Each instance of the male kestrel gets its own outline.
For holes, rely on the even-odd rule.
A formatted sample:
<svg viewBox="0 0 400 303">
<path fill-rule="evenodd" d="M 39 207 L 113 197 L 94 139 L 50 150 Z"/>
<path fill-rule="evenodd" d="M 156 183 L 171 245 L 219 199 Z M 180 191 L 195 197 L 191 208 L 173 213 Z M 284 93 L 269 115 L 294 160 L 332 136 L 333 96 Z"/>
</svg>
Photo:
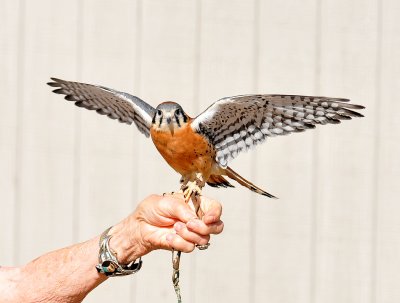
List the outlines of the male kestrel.
<svg viewBox="0 0 400 303">
<path fill-rule="evenodd" d="M 56 88 L 53 92 L 66 95 L 65 99 L 74 102 L 77 106 L 86 108 L 128 124 L 133 122 L 146 137 L 151 137 L 157 149 L 170 166 L 182 176 L 181 181 L 186 200 L 194 193 L 199 194 L 205 184 L 215 187 L 233 187 L 225 177 L 232 179 L 256 193 L 272 198 L 274 196 L 253 184 L 228 167 L 228 163 L 241 152 L 263 142 L 266 138 L 314 128 L 318 124 L 336 124 L 354 117 L 363 117 L 363 115 L 353 110 L 363 109 L 363 106 L 349 103 L 349 99 L 311 96 L 270 94 L 242 95 L 222 98 L 211 105 L 202 113 L 195 118 L 191 118 L 185 113 L 180 105 L 174 102 L 164 102 L 154 108 L 136 96 L 101 86 L 50 78 L 54 81 L 47 84 Z"/>
<path fill-rule="evenodd" d="M 154 108 L 136 96 L 101 86 L 68 81 L 52 78 L 53 82 L 47 84 L 56 88 L 53 92 L 66 95 L 65 99 L 74 102 L 77 106 L 86 108 L 128 124 L 134 123 L 146 137 L 151 137 L 157 149 L 170 166 L 181 175 L 181 188 L 187 203 L 193 195 L 199 195 L 205 184 L 215 187 L 233 187 L 225 177 L 232 179 L 250 190 L 267 197 L 274 198 L 271 194 L 253 184 L 228 167 L 228 163 L 240 153 L 264 141 L 268 137 L 302 131 L 313 128 L 318 124 L 340 123 L 340 121 L 364 116 L 354 110 L 363 109 L 363 106 L 349 103 L 349 99 L 294 95 L 242 95 L 223 98 L 217 101 L 195 118 L 189 117 L 178 103 L 164 102 Z M 179 269 L 180 251 L 175 257 L 173 252 L 173 274 L 172 279 L 178 301 L 181 302 L 179 283 Z M 202 214 L 198 200 L 192 199 L 193 205 L 200 219 Z M 197 246 L 201 249 L 206 249 L 208 245 Z"/>
</svg>

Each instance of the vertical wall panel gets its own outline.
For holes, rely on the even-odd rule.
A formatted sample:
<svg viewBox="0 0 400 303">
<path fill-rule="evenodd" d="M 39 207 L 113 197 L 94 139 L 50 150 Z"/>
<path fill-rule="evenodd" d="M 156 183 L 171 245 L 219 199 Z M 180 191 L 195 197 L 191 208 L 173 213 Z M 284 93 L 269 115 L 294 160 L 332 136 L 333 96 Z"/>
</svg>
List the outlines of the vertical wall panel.
<svg viewBox="0 0 400 303">
<path fill-rule="evenodd" d="M 180 104 L 189 115 L 193 114 L 195 53 L 196 32 L 195 31 L 196 1 L 184 1 L 186 2 L 152 0 L 142 2 L 142 18 L 141 79 L 140 96 L 155 107 L 160 103 L 166 101 L 174 101 Z M 138 162 L 138 182 L 137 199 L 140 200 L 153 193 L 161 194 L 165 192 L 178 191 L 180 176 L 168 165 L 155 148 L 152 140 L 142 137 L 140 141 L 140 152 Z M 158 251 L 145 256 L 143 272 L 137 277 L 138 285 L 136 298 L 137 302 L 159 302 L 176 300 L 171 278 L 172 271 L 171 252 Z M 192 271 L 190 267 L 192 256 L 183 253 L 181 263 L 181 282 L 182 296 L 186 302 L 193 301 L 191 286 Z"/>
<path fill-rule="evenodd" d="M 313 193 L 316 189 L 313 183 L 313 144 L 317 132 L 323 133 L 326 129 L 322 129 L 281 137 L 270 138 L 252 154 L 256 157 L 254 166 L 257 184 L 261 185 L 274 195 L 279 196 L 279 201 L 257 196 L 255 200 L 255 208 L 256 212 L 254 225 L 255 239 L 255 260 L 254 277 L 256 302 L 310 302 L 310 292 L 312 288 L 312 263 Z M 317 8 L 316 1 L 285 2 L 279 1 L 261 1 L 259 14 L 260 26 L 259 42 L 258 91 L 264 93 L 301 94 L 312 95 L 316 93 L 315 83 L 316 79 L 316 18 Z"/>
<path fill-rule="evenodd" d="M 136 146 L 135 141 L 141 135 L 134 125 L 127 125 L 90 111 L 75 107 L 71 104 L 63 104 L 67 107 L 73 107 L 75 111 L 80 111 L 80 134 L 79 201 L 79 217 L 80 239 L 84 240 L 99 234 L 109 226 L 117 223 L 133 211 L 134 192 L 132 186 L 135 170 Z M 118 90 L 135 93 L 135 52 L 136 48 L 135 29 L 136 2 L 130 1 L 120 1 L 118 5 L 108 1 L 85 1 L 82 8 L 82 42 L 81 81 L 88 83 L 100 84 Z M 111 279 L 87 297 L 88 302 L 110 301 L 129 302 L 131 293 L 136 288 L 132 284 L 132 276 L 125 279 Z"/>
<path fill-rule="evenodd" d="M 14 89 L 20 89 L 22 94 L 21 105 L 19 113 L 21 125 L 20 157 L 18 164 L 20 168 L 19 198 L 20 196 L 19 248 L 16 254 L 18 261 L 24 263 L 44 252 L 70 244 L 72 240 L 72 187 L 73 135 L 74 129 L 72 109 L 60 110 L 60 100 L 50 98 L 50 89 L 46 84 L 50 76 L 62 69 L 65 76 L 75 75 L 76 38 L 76 20 L 77 12 L 76 7 L 73 3 L 59 4 L 56 10 L 52 1 L 42 1 L 38 4 L 26 1 L 24 20 L 23 63 L 21 85 L 24 87 L 15 86 Z M 69 17 L 61 20 L 59 14 L 60 10 Z"/>
<path fill-rule="evenodd" d="M 4 227 L 0 228 L 0 238 L 3 239 L 3 245 L 8 249 L 0 249 L 0 264 L 11 264 L 15 262 L 15 243 L 16 239 L 15 228 L 16 167 L 16 155 L 18 127 L 18 91 L 16 88 L 18 84 L 18 73 L 20 65 L 18 55 L 20 54 L 17 50 L 19 45 L 20 29 L 20 14 L 22 9 L 18 1 L 2 1 L 0 4 L 0 19 L 3 23 L 0 29 L 0 71 L 0 89 L 2 93 L 0 100 L 0 104 L 3 114 L 0 121 L 0 190 L 2 197 L 0 203 Z"/>
<path fill-rule="evenodd" d="M 341 97 L 349 97 L 353 102 L 364 104 L 367 108 L 364 112 L 367 118 L 345 121 L 341 125 L 329 127 L 323 132 L 318 133 L 317 150 L 318 154 L 317 169 L 318 186 L 317 193 L 317 257 L 315 302 L 369 302 L 375 286 L 372 282 L 373 274 L 371 263 L 375 259 L 372 238 L 374 230 L 373 195 L 374 189 L 373 148 L 376 123 L 374 111 L 376 110 L 376 81 L 378 80 L 376 72 L 377 28 L 378 20 L 377 1 L 322 1 L 321 20 L 321 66 L 320 93 Z"/>
<path fill-rule="evenodd" d="M 376 302 L 388 303 L 400 301 L 400 290 L 398 286 L 400 264 L 399 260 L 400 250 L 400 224 L 398 214 L 400 191 L 399 185 L 400 167 L 400 121 L 397 116 L 400 109 L 399 101 L 400 73 L 400 60 L 399 56 L 400 46 L 400 24 L 398 20 L 400 13 L 400 3 L 396 1 L 387 1 L 381 1 L 381 35 L 380 56 L 379 60 L 381 77 L 379 84 L 379 97 L 375 115 L 378 117 L 379 124 L 375 130 L 376 139 L 374 148 L 378 152 L 376 166 L 377 194 L 376 198 L 378 219 L 377 250 L 377 268 L 376 281 L 377 285 Z"/>
<path fill-rule="evenodd" d="M 246 178 L 280 198 L 276 200 L 260 197 L 239 186 L 234 189 L 204 189 L 204 194 L 216 198 L 223 203 L 225 228 L 222 236 L 212 237 L 208 251 L 182 255 L 181 283 L 184 302 L 361 302 L 392 303 L 400 300 L 398 284 L 400 268 L 398 257 L 400 250 L 398 214 L 400 127 L 396 114 L 400 73 L 399 49 L 399 3 L 394 0 L 341 1 L 314 0 L 282 2 L 273 0 L 229 1 L 192 0 L 188 1 L 159 0 L 77 1 L 55 4 L 49 0 L 29 1 L 7 1 L 0 1 L 0 87 L 1 91 L 0 146 L 1 238 L 0 265 L 18 265 L 51 250 L 94 237 L 132 212 L 137 203 L 150 194 L 178 190 L 180 177 L 162 159 L 149 139 L 145 138 L 137 129 L 77 107 L 52 93 L 46 83 L 51 76 L 103 85 L 137 95 L 155 106 L 166 99 L 179 102 L 189 115 L 195 116 L 218 98 L 236 94 L 259 93 L 318 94 L 351 98 L 353 102 L 366 105 L 365 118 L 345 121 L 341 125 L 320 127 L 313 131 L 268 140 L 265 144 L 233 161 L 230 165 Z M 120 279 L 110 279 L 89 295 L 85 302 L 175 302 L 175 297 L 171 282 L 170 252 L 156 251 L 144 257 L 144 267 L 137 275 Z"/>
<path fill-rule="evenodd" d="M 238 1 L 202 1 L 199 79 L 199 102 L 201 111 L 220 98 L 233 95 L 251 93 L 253 88 L 253 42 L 254 8 L 252 2 Z M 224 210 L 223 219 L 225 223 L 224 235 L 212 238 L 210 248 L 204 252 L 196 252 L 196 302 L 248 302 L 250 287 L 249 280 L 250 248 L 249 236 L 251 232 L 250 213 L 250 197 L 252 193 L 238 184 L 236 189 L 229 188 L 213 189 L 206 187 L 203 192 L 206 195 L 216 198 L 223 204 Z M 236 171 L 245 177 L 250 177 L 251 171 L 251 158 L 247 155 L 235 160 L 230 166 Z"/>
</svg>

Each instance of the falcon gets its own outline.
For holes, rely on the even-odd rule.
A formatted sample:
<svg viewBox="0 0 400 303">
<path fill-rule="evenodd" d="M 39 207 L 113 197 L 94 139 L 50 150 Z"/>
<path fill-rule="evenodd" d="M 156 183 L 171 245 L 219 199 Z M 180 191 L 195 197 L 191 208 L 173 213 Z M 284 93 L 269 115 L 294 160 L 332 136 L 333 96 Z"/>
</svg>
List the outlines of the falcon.
<svg viewBox="0 0 400 303">
<path fill-rule="evenodd" d="M 254 192 L 272 198 L 276 197 L 250 182 L 231 169 L 227 164 L 242 152 L 246 151 L 270 137 L 313 129 L 318 124 L 337 124 L 344 120 L 349 120 L 353 117 L 364 117 L 357 110 L 363 109 L 363 106 L 349 103 L 349 99 L 312 96 L 294 95 L 264 94 L 241 95 L 222 98 L 211 105 L 203 112 L 195 118 L 190 117 L 177 102 L 164 102 L 154 108 L 138 97 L 102 86 L 62 80 L 52 77 L 49 86 L 57 88 L 52 92 L 65 95 L 66 100 L 74 102 L 77 106 L 85 108 L 127 124 L 134 123 L 145 136 L 151 138 L 158 151 L 169 165 L 181 175 L 181 189 L 188 204 L 190 201 L 200 220 L 203 214 L 200 208 L 200 202 L 196 197 L 201 194 L 202 188 L 207 184 L 214 187 L 234 187 L 226 178 L 234 180 Z M 175 257 L 173 249 L 172 254 L 173 273 L 172 280 L 178 300 L 181 303 L 179 275 L 180 250 Z M 209 244 L 196 246 L 200 249 L 207 249 Z"/>
<path fill-rule="evenodd" d="M 215 102 L 195 118 L 190 117 L 178 103 L 168 101 L 160 104 L 155 108 L 138 97 L 102 86 L 51 78 L 48 85 L 57 88 L 52 92 L 65 95 L 66 100 L 74 102 L 76 106 L 85 108 L 127 124 L 134 124 L 146 137 L 150 137 L 159 152 L 168 164 L 181 175 L 181 189 L 188 203 L 192 194 L 199 195 L 205 184 L 215 187 L 234 187 L 226 178 L 232 179 L 254 192 L 272 198 L 276 197 L 245 179 L 228 166 L 228 163 L 240 154 L 263 142 L 268 138 L 313 129 L 318 124 L 337 124 L 344 120 L 349 120 L 353 117 L 364 117 L 358 111 L 365 106 L 349 103 L 349 99 L 313 96 L 269 94 L 255 94 L 226 97 Z"/>
</svg>

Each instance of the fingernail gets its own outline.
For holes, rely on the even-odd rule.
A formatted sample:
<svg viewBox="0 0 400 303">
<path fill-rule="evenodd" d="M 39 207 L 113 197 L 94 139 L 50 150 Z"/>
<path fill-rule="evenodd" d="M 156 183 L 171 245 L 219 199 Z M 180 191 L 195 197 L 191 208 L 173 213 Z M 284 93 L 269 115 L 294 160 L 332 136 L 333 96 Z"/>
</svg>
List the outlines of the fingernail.
<svg viewBox="0 0 400 303">
<path fill-rule="evenodd" d="M 174 226 L 174 229 L 177 231 L 179 231 L 183 229 L 184 227 L 186 225 L 181 222 L 176 222 Z"/>
</svg>

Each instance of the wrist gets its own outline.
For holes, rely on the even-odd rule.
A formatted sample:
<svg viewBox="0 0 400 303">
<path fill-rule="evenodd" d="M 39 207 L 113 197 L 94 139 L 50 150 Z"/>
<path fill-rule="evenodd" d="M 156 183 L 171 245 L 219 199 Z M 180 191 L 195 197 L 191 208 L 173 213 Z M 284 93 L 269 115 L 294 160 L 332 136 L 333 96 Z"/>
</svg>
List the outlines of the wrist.
<svg viewBox="0 0 400 303">
<path fill-rule="evenodd" d="M 132 222 L 127 222 L 124 220 L 111 228 L 108 234 L 112 236 L 110 240 L 110 245 L 111 249 L 115 252 L 117 260 L 121 264 L 128 264 L 133 261 L 148 253 L 147 249 L 145 247 L 142 243 L 142 240 L 140 236 L 140 224 L 136 220 Z"/>
</svg>

